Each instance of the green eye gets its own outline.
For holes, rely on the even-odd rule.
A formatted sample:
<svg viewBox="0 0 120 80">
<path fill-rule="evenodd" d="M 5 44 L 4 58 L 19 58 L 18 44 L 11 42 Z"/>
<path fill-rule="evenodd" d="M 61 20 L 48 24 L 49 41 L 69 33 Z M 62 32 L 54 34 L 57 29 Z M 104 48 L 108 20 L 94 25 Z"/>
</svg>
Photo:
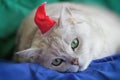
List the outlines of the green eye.
<svg viewBox="0 0 120 80">
<path fill-rule="evenodd" d="M 71 46 L 71 47 L 73 50 L 78 47 L 79 43 L 79 40 L 76 38 L 72 41 Z"/>
<path fill-rule="evenodd" d="M 64 60 L 59 58 L 57 58 L 53 60 L 52 65 L 57 66 L 61 64 Z"/>
</svg>

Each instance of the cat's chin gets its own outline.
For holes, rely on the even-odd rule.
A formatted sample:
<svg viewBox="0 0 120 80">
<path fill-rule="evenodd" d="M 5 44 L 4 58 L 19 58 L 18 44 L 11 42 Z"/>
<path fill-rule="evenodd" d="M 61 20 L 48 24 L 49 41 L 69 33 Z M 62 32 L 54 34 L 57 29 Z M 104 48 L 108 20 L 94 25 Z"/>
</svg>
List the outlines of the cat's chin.
<svg viewBox="0 0 120 80">
<path fill-rule="evenodd" d="M 85 64 L 81 66 L 80 65 L 79 71 L 83 71 L 87 69 L 89 65 L 89 63 L 87 63 Z"/>
<path fill-rule="evenodd" d="M 76 66 L 72 66 L 68 68 L 65 72 L 78 72 L 80 67 L 75 65 Z"/>
<path fill-rule="evenodd" d="M 77 72 L 86 70 L 88 68 L 89 64 L 86 64 L 82 66 L 78 65 L 71 66 L 64 72 Z"/>
<path fill-rule="evenodd" d="M 88 66 L 83 66 L 79 68 L 79 71 L 83 71 L 87 69 Z"/>
</svg>

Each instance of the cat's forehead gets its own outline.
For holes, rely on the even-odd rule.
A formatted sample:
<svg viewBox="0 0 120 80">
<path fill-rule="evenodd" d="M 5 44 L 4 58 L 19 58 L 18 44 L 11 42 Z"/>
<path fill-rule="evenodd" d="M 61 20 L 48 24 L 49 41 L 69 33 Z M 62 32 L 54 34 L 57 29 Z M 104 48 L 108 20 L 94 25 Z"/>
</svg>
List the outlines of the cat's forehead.
<svg viewBox="0 0 120 80">
<path fill-rule="evenodd" d="M 72 32 L 71 28 L 64 28 L 58 27 L 52 30 L 51 31 L 50 33 L 45 36 L 42 36 L 40 39 L 41 44 L 45 43 L 45 44 L 49 46 L 54 45 L 56 45 L 60 47 L 61 46 L 66 45 L 64 44 L 69 44 L 75 36 L 73 30 Z M 68 25 L 67 27 L 69 27 Z"/>
<path fill-rule="evenodd" d="M 70 25 L 65 25 L 67 26 L 61 26 L 63 27 L 60 26 L 53 30 L 47 37 L 51 39 L 57 39 L 68 40 L 69 39 L 70 40 L 74 38 L 75 37 L 75 33 L 73 29 Z"/>
</svg>

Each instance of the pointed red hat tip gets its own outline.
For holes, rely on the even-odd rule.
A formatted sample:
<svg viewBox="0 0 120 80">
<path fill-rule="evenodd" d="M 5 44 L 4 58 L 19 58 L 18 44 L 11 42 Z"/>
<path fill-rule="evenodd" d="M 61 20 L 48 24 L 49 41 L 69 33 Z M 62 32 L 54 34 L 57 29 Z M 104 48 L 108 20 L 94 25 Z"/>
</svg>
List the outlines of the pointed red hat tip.
<svg viewBox="0 0 120 80">
<path fill-rule="evenodd" d="M 43 34 L 50 30 L 54 25 L 56 23 L 55 20 L 51 19 L 50 17 L 46 15 L 46 13 L 45 9 L 46 3 L 43 3 L 43 4 L 39 6 L 36 12 L 34 20 L 36 24 L 40 30 L 42 34 Z"/>
</svg>

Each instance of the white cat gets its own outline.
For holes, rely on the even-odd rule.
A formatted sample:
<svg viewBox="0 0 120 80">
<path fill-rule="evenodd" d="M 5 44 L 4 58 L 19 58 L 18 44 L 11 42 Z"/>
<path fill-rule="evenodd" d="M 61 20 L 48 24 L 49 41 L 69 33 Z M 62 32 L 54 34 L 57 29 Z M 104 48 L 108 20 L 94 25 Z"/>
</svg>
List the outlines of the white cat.
<svg viewBox="0 0 120 80">
<path fill-rule="evenodd" d="M 34 21 L 34 18 L 36 10 L 31 13 L 23 22 L 18 33 L 17 51 L 20 51 L 16 53 L 15 54 L 14 58 L 16 58 L 15 60 L 19 62 L 35 62 L 40 64 L 51 69 L 53 69 L 62 72 L 73 72 L 82 71 L 86 69 L 92 60 L 93 60 L 109 56 L 116 53 L 120 44 L 120 37 L 119 39 L 120 31 L 120 25 L 118 17 L 113 13 L 104 9 L 105 10 L 98 8 L 94 8 L 94 6 L 89 6 L 80 4 L 66 3 L 54 3 L 56 4 L 51 4 L 47 5 L 46 9 L 47 15 L 51 16 L 50 17 L 56 21 L 56 24 L 53 26 L 54 27 L 44 34 L 41 34 L 37 26 Z"/>
</svg>

